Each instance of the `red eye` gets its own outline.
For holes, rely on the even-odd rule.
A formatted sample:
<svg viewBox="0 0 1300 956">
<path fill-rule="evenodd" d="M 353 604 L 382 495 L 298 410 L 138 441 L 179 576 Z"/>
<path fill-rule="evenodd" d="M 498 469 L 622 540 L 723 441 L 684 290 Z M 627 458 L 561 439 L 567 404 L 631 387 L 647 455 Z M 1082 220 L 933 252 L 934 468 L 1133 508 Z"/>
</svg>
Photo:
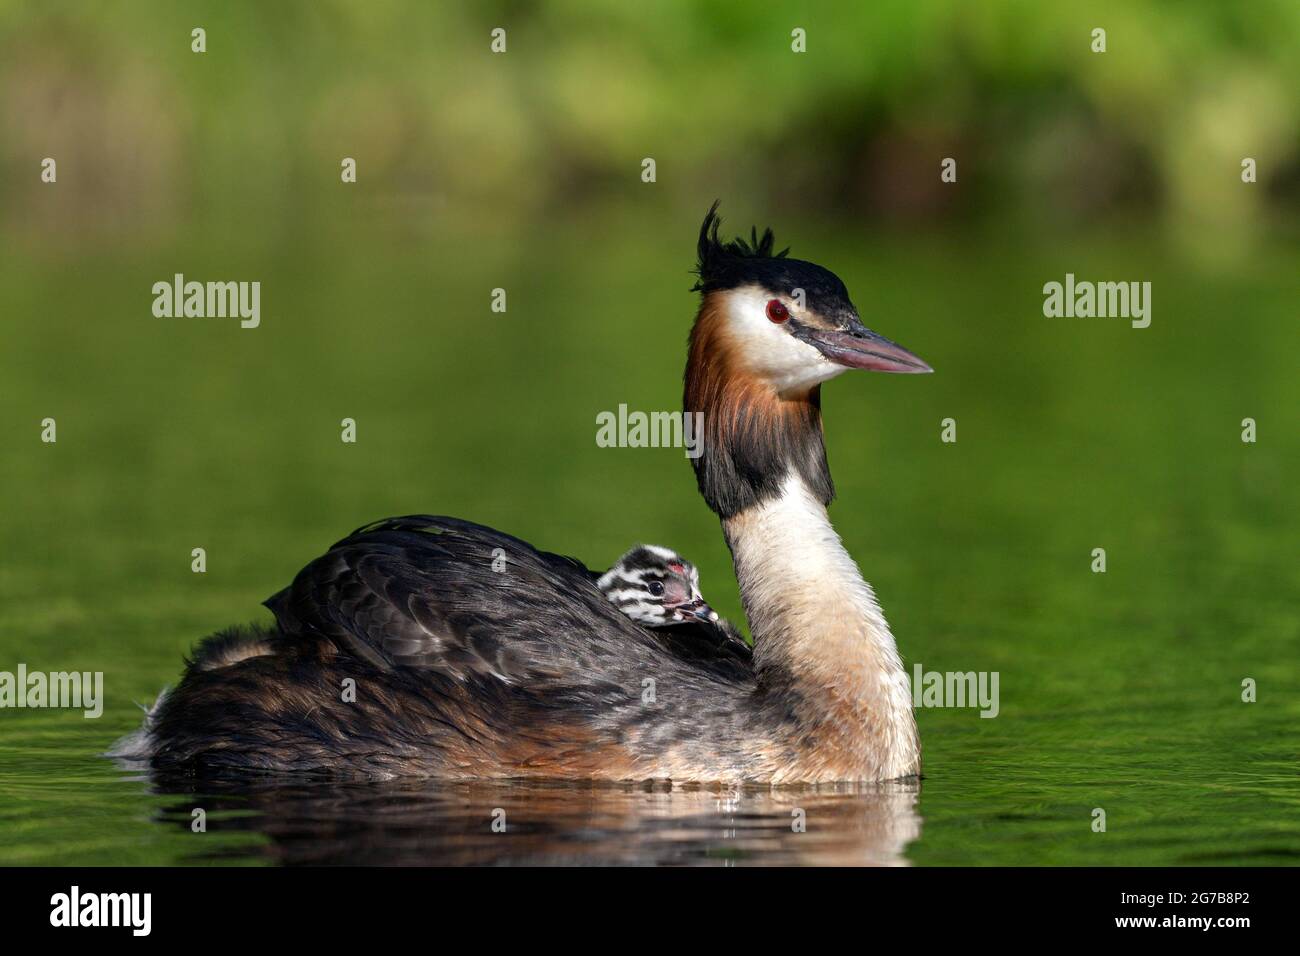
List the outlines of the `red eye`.
<svg viewBox="0 0 1300 956">
<path fill-rule="evenodd" d="M 774 299 L 768 302 L 766 306 L 766 314 L 770 321 L 778 324 L 786 322 L 790 316 L 787 308 L 781 301 Z"/>
</svg>

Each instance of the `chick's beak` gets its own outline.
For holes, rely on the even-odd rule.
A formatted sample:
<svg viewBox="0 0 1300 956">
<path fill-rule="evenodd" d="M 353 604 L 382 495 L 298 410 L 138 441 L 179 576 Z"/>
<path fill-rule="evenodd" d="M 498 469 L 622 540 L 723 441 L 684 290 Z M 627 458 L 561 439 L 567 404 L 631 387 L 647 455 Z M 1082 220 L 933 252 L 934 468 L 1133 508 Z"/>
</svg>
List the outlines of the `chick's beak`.
<svg viewBox="0 0 1300 956">
<path fill-rule="evenodd" d="M 866 327 L 855 316 L 845 328 L 829 330 L 806 326 L 801 331 L 800 337 L 816 348 L 831 361 L 848 368 L 897 373 L 928 373 L 934 371 L 925 361 L 909 351 Z"/>
<path fill-rule="evenodd" d="M 698 597 L 691 601 L 675 608 L 675 612 L 682 621 L 699 620 L 707 623 L 717 621 L 719 616 L 707 604 L 702 598 Z"/>
</svg>

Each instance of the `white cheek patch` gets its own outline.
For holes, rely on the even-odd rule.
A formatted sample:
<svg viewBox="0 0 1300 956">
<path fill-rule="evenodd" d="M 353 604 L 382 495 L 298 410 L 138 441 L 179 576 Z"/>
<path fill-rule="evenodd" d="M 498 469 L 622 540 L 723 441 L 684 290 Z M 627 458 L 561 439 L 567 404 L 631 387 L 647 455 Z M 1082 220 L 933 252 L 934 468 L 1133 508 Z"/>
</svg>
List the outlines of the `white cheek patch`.
<svg viewBox="0 0 1300 956">
<path fill-rule="evenodd" d="M 771 293 L 756 285 L 747 285 L 725 293 L 728 325 L 742 359 L 750 370 L 765 379 L 779 392 L 808 388 L 841 374 L 846 369 L 830 361 L 814 347 L 797 339 L 784 324 L 773 323 L 766 315 L 767 302 L 772 298 Z M 797 319 L 799 314 L 793 298 L 782 296 L 781 300 Z"/>
</svg>

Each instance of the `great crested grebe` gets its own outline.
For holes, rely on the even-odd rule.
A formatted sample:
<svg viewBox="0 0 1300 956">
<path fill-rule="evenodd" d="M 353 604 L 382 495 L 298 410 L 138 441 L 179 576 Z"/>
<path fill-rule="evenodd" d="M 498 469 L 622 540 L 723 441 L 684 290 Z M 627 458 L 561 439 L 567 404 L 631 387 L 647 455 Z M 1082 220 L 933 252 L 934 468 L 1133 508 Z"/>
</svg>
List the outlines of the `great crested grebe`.
<svg viewBox="0 0 1300 956">
<path fill-rule="evenodd" d="M 886 780 L 919 774 L 920 750 L 906 674 L 880 606 L 830 524 L 826 508 L 834 495 L 822 438 L 819 385 L 850 368 L 912 373 L 931 371 L 922 360 L 863 326 L 842 282 L 827 269 L 774 252 L 772 233 L 721 243 L 715 202 L 705 219 L 697 242 L 700 307 L 689 338 L 684 411 L 704 413 L 703 453 L 693 460 L 699 491 L 721 520 L 754 643 L 664 638 L 618 611 L 581 564 L 492 529 L 454 518 L 413 515 L 363 526 L 306 566 L 289 586 L 268 600 L 277 626 L 222 633 L 200 644 L 179 685 L 155 704 L 142 731 L 121 742 L 115 755 L 149 759 L 155 768 L 205 774 L 234 770 L 309 771 L 363 776 L 516 777 L 782 783 Z"/>
</svg>

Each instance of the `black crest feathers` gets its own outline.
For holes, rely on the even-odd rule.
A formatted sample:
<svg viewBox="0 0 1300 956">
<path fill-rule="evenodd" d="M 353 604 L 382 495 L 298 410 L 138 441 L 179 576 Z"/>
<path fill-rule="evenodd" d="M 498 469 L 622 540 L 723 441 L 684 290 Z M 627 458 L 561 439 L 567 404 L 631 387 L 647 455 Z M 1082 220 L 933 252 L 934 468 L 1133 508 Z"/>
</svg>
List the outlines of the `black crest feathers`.
<svg viewBox="0 0 1300 956">
<path fill-rule="evenodd" d="M 692 290 L 705 292 L 737 285 L 739 277 L 750 271 L 747 267 L 753 264 L 752 260 L 785 258 L 789 248 L 774 253 L 775 240 L 771 228 L 766 228 L 760 237 L 756 227 L 752 228 L 750 241 L 740 237 L 724 242 L 718 236 L 721 219 L 717 212 L 721 200 L 715 200 L 704 219 L 700 230 L 697 249 L 698 257 L 696 272 L 699 278 Z"/>
</svg>

